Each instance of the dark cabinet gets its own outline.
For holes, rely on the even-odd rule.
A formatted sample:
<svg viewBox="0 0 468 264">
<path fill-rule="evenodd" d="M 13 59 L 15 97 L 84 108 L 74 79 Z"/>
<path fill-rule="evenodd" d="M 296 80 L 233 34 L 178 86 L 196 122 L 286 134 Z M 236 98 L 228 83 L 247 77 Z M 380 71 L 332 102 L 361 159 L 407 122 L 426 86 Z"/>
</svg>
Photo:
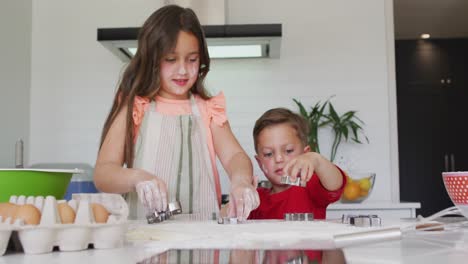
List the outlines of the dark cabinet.
<svg viewBox="0 0 468 264">
<path fill-rule="evenodd" d="M 468 68 L 468 39 L 449 39 L 445 40 L 400 40 L 395 43 L 396 57 L 397 96 L 400 178 L 400 201 L 421 201 L 421 208 L 418 213 L 426 216 L 453 205 L 445 190 L 441 173 L 445 171 L 457 171 L 468 170 L 468 88 L 467 84 Z"/>
</svg>

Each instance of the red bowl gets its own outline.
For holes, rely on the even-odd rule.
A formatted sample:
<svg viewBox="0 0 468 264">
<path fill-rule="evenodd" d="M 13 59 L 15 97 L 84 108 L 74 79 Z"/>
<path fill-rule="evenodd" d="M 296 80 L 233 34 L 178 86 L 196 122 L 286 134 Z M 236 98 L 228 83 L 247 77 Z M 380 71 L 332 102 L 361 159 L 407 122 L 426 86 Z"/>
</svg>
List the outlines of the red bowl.
<svg viewBox="0 0 468 264">
<path fill-rule="evenodd" d="M 447 192 L 452 201 L 462 212 L 465 217 L 468 217 L 468 170 L 463 172 L 442 172 L 443 180 L 444 184 Z"/>
</svg>

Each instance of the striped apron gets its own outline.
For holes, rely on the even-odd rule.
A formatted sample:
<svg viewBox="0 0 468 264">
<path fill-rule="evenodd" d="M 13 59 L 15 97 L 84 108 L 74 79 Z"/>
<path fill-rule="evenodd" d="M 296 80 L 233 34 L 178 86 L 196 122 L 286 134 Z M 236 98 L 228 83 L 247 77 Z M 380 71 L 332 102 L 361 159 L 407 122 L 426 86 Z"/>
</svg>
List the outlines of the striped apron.
<svg viewBox="0 0 468 264">
<path fill-rule="evenodd" d="M 208 147 L 205 128 L 197 105 L 193 96 L 190 96 L 192 114 L 174 116 L 164 115 L 156 111 L 156 102 L 152 101 L 150 107 L 145 113 L 140 127 L 135 145 L 134 168 L 142 169 L 157 176 L 166 183 L 168 190 L 168 202 L 180 201 L 183 214 L 196 214 L 202 219 L 211 219 L 212 215 L 219 212 L 215 184 Z M 130 219 L 145 219 L 146 213 L 135 191 L 127 194 L 127 201 L 129 205 Z"/>
</svg>

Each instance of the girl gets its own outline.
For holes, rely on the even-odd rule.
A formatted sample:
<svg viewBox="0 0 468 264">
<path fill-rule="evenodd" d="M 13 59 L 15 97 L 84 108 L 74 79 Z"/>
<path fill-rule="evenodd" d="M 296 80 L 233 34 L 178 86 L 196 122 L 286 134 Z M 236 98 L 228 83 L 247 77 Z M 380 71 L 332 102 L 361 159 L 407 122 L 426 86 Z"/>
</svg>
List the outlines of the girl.
<svg viewBox="0 0 468 264">
<path fill-rule="evenodd" d="M 230 177 L 231 184 L 229 216 L 244 220 L 259 203 L 258 195 L 252 183 L 252 163 L 235 138 L 226 119 L 224 94 L 210 97 L 205 90 L 203 83 L 209 70 L 210 62 L 206 42 L 202 28 L 194 12 L 190 9 L 168 4 L 152 14 L 143 25 L 139 32 L 137 53 L 126 68 L 114 99 L 112 108 L 103 128 L 100 148 L 95 167 L 95 184 L 102 192 L 127 193 L 131 217 L 141 219 L 148 213 L 166 211 L 168 201 L 176 200 L 180 202 L 184 213 L 200 214 L 205 217 L 211 217 L 213 212 L 218 213 L 221 199 L 220 184 L 215 162 L 217 156 Z"/>
</svg>

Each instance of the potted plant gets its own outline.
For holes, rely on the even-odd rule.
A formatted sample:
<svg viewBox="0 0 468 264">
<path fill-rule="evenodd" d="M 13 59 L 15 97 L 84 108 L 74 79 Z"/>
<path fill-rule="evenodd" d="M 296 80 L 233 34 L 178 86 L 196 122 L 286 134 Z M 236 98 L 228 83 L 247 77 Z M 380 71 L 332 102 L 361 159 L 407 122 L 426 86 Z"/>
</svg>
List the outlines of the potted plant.
<svg viewBox="0 0 468 264">
<path fill-rule="evenodd" d="M 293 100 L 297 105 L 299 109 L 299 113 L 309 122 L 310 132 L 308 136 L 308 142 L 312 150 L 320 154 L 320 150 L 318 138 L 318 133 L 319 129 L 327 126 L 331 127 L 334 134 L 332 147 L 331 148 L 330 161 L 334 161 L 341 142 L 351 140 L 356 143 L 363 144 L 359 137 L 363 132 L 363 128 L 364 122 L 356 116 L 357 111 L 348 111 L 341 115 L 337 113 L 333 105 L 330 101 L 331 98 L 326 100 L 323 104 L 319 101 L 308 111 L 300 101 L 293 99 Z M 367 137 L 363 135 L 366 141 L 369 142 Z"/>
<path fill-rule="evenodd" d="M 305 108 L 301 102 L 295 99 L 292 100 L 298 105 L 300 114 L 308 121 L 309 125 L 308 143 L 311 148 L 314 152 L 320 153 L 320 149 L 318 139 L 318 133 L 319 129 L 327 125 L 329 121 L 325 119 L 326 114 L 324 111 L 326 107 L 329 102 L 329 100 L 322 104 L 319 100 L 308 113 Z"/>
</svg>

